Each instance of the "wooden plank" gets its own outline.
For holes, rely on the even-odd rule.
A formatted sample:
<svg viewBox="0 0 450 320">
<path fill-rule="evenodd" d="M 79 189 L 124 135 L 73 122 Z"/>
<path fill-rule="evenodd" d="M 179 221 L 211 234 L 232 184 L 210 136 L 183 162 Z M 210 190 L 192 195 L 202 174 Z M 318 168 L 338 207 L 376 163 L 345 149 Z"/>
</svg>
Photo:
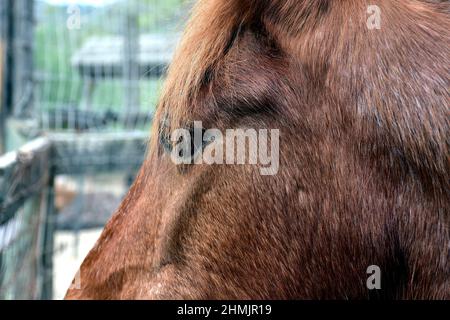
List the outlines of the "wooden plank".
<svg viewBox="0 0 450 320">
<path fill-rule="evenodd" d="M 102 173 L 136 171 L 140 168 L 144 159 L 146 151 L 146 142 L 148 138 L 148 133 L 142 132 L 137 132 L 125 133 L 94 133 L 72 134 L 51 134 L 49 137 L 53 145 L 52 161 L 54 174 L 58 175 L 94 174 Z"/>
<path fill-rule="evenodd" d="M 131 133 L 95 133 L 73 134 L 52 134 L 45 138 L 40 138 L 29 143 L 16 152 L 11 152 L 0 157 L 0 226 L 11 219 L 15 213 L 23 204 L 25 200 L 39 193 L 47 186 L 55 175 L 64 174 L 70 175 L 85 174 L 94 174 L 116 172 L 138 171 L 145 157 L 148 134 L 144 132 L 133 132 Z"/>
<path fill-rule="evenodd" d="M 97 79 L 115 77 L 119 78 L 124 77 L 126 72 L 123 67 L 126 54 L 124 47 L 124 39 L 120 36 L 95 36 L 88 39 L 82 47 L 72 56 L 71 63 L 83 77 L 91 77 Z M 165 34 L 147 34 L 139 36 L 139 51 L 135 57 L 137 61 L 139 78 L 158 78 L 164 75 L 167 68 L 172 58 L 177 43 L 180 36 L 176 34 L 169 35 Z"/>
<path fill-rule="evenodd" d="M 8 153 L 0 157 L 0 225 L 4 224 L 12 218 L 17 210 L 22 206 L 25 200 L 40 193 L 49 182 L 50 176 L 50 168 L 51 142 L 46 138 L 39 138 L 27 144 L 17 151 Z"/>
</svg>

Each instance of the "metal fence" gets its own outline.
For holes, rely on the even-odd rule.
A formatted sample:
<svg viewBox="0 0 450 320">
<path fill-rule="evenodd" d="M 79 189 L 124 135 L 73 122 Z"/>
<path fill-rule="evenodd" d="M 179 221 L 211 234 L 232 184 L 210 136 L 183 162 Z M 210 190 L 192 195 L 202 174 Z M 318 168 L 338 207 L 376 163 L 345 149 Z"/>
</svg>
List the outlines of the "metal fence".
<svg viewBox="0 0 450 320">
<path fill-rule="evenodd" d="M 181 0 L 161 0 L 117 1 L 112 5 L 97 7 L 87 7 L 82 5 L 56 6 L 41 0 L 36 2 L 36 42 L 35 55 L 36 67 L 35 78 L 36 82 L 35 93 L 38 104 L 34 112 L 41 130 L 99 131 L 148 129 L 161 85 L 161 76 L 169 62 L 178 37 L 177 28 L 182 12 Z"/>
<path fill-rule="evenodd" d="M 51 151 L 48 139 L 41 138 L 25 145 L 17 152 L 10 152 L 0 158 L 0 295 L 0 299 L 32 299 L 48 297 L 51 292 L 51 266 L 53 247 L 53 229 L 54 225 L 52 191 L 53 186 L 49 163 Z"/>
<path fill-rule="evenodd" d="M 0 156 L 0 299 L 25 299 L 54 298 L 58 272 L 58 255 L 68 251 L 67 247 L 59 246 L 58 238 L 64 232 L 74 233 L 77 244 L 81 230 L 102 227 L 122 198 L 144 158 L 147 138 L 165 70 L 171 58 L 191 2 L 181 0 L 107 0 L 90 1 L 44 0 L 0 0 L 0 154 L 11 151 Z"/>
</svg>

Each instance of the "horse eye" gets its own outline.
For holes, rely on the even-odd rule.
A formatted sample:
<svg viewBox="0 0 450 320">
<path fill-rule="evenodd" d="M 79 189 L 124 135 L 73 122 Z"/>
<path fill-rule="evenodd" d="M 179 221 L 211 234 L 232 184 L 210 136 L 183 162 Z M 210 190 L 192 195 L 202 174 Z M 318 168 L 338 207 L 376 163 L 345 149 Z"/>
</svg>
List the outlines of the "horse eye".
<svg viewBox="0 0 450 320">
<path fill-rule="evenodd" d="M 202 154 L 205 146 L 204 143 L 203 138 L 206 131 L 205 129 L 201 128 L 201 130 L 198 128 L 192 128 L 190 129 L 191 137 L 191 155 L 192 159 L 193 159 L 200 154 Z"/>
</svg>

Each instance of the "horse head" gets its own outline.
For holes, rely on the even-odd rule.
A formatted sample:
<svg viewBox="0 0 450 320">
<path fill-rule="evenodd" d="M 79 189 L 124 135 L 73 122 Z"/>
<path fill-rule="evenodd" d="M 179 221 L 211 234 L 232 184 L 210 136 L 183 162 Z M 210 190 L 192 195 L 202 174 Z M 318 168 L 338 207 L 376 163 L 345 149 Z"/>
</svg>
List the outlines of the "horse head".
<svg viewBox="0 0 450 320">
<path fill-rule="evenodd" d="M 391 0 L 358 1 L 304 0 L 202 0 L 197 3 L 169 70 L 155 118 L 145 162 L 131 190 L 80 268 L 79 287 L 70 289 L 66 298 L 79 299 L 254 298 L 258 299 L 319 298 L 449 298 L 449 162 L 449 93 L 450 22 L 447 1 Z M 245 163 L 192 161 L 206 152 L 213 158 L 225 149 L 233 159 L 240 145 L 245 154 Z M 178 164 L 172 153 L 186 137 L 172 137 L 176 130 L 200 135 L 200 143 L 188 143 Z M 378 265 L 382 273 L 381 290 L 368 290 L 366 268 Z M 273 155 L 273 163 L 251 162 L 250 146 L 256 146 Z M 236 130 L 247 135 L 231 150 L 217 146 Z M 207 131 L 223 133 L 223 139 L 204 140 Z M 263 170 L 276 163 L 276 170 L 265 174 Z"/>
</svg>

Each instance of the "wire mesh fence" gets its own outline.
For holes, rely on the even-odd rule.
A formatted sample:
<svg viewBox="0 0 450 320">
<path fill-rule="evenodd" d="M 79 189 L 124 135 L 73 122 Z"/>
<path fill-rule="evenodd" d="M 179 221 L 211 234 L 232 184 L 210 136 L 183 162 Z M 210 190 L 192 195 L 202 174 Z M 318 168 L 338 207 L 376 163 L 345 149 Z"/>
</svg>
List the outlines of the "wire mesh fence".
<svg viewBox="0 0 450 320">
<path fill-rule="evenodd" d="M 8 177 L 10 169 L 2 170 L 2 165 L 8 161 L 9 154 L 0 157 L 0 299 L 20 299 L 61 298 L 73 275 L 68 270 L 75 271 L 86 250 L 80 244 L 86 235 L 85 230 L 100 230 L 123 198 L 144 157 L 146 142 L 167 65 L 170 61 L 191 3 L 183 0 L 14 0 L 0 0 L 0 128 L 1 152 L 17 149 L 29 141 L 44 136 L 48 138 L 50 145 L 49 157 L 44 167 L 27 171 L 21 166 L 16 167 L 15 186 Z M 30 190 L 26 184 L 31 177 L 48 172 L 48 179 L 36 190 Z M 13 206 L 6 201 L 10 194 L 20 194 L 20 201 L 15 201 Z"/>
<path fill-rule="evenodd" d="M 47 271 L 51 270 L 52 248 L 52 238 L 51 228 L 53 224 L 53 203 L 50 199 L 53 195 L 50 170 L 48 163 L 50 156 L 50 144 L 48 140 L 42 138 L 29 143 L 16 152 L 12 152 L 0 157 L 0 298 L 15 299 L 33 299 L 45 296 L 48 289 L 51 285 L 51 278 Z"/>
<path fill-rule="evenodd" d="M 54 254 L 45 251 L 46 247 L 44 244 L 46 217 L 46 198 L 48 190 L 48 188 L 38 196 L 31 197 L 18 209 L 14 217 L 4 224 L 0 226 L 0 295 L 0 299 L 40 299 L 44 294 L 44 287 L 50 284 L 48 275 L 46 273 L 48 270 L 43 263 L 46 256 Z"/>
<path fill-rule="evenodd" d="M 37 124 L 40 130 L 92 131 L 148 129 L 161 85 L 161 76 L 170 60 L 178 37 L 177 29 L 184 7 L 182 0 L 117 1 L 110 5 L 92 7 L 79 4 L 60 6 L 41 0 L 36 3 L 35 89 L 35 118 L 39 119 Z"/>
</svg>

